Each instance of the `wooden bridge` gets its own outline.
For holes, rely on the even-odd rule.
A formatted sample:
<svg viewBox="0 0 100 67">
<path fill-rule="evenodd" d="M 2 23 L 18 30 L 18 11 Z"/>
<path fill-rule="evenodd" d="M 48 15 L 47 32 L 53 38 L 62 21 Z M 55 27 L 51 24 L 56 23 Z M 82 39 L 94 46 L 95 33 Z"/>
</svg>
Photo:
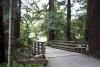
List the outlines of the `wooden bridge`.
<svg viewBox="0 0 100 67">
<path fill-rule="evenodd" d="M 33 54 L 34 52 L 36 56 L 37 55 L 40 57 L 30 59 L 23 59 L 16 61 L 20 64 L 24 64 L 22 65 L 29 64 L 43 64 L 44 67 L 100 67 L 100 60 L 94 58 L 90 56 L 88 56 L 84 54 L 81 53 L 84 53 L 84 49 L 86 51 L 85 49 L 87 48 L 84 46 L 79 47 L 74 45 L 74 40 L 71 44 L 70 41 L 64 43 L 60 43 L 56 42 L 52 41 L 54 42 L 47 43 L 52 45 L 49 47 L 48 46 L 44 47 L 44 43 L 42 42 L 35 42 L 32 48 L 34 49 L 34 50 Z M 64 48 L 64 50 L 63 50 L 59 48 Z M 71 45 L 70 47 L 68 44 L 68 43 Z M 78 53 L 77 51 L 78 48 Z"/>
<path fill-rule="evenodd" d="M 59 49 L 48 47 L 46 47 L 46 54 L 48 61 L 48 67 L 100 67 L 100 60 L 93 58 L 93 57 L 78 53 L 74 52 L 67 51 Z"/>
</svg>

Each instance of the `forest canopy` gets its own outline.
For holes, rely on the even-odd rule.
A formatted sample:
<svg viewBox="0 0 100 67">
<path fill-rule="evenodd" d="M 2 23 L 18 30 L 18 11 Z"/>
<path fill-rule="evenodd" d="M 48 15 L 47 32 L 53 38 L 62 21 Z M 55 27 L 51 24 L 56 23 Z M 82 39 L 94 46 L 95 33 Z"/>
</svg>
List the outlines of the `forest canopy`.
<svg viewBox="0 0 100 67">
<path fill-rule="evenodd" d="M 44 1 L 40 0 L 22 0 L 22 4 L 21 11 L 22 13 L 21 18 L 22 16 L 21 25 L 21 31 L 22 37 L 24 36 L 25 38 L 23 39 L 27 38 L 31 38 L 30 37 L 33 39 L 37 40 L 41 37 L 43 38 L 44 36 L 45 40 L 45 42 L 48 38 L 48 33 L 49 29 L 52 29 L 56 31 L 54 31 L 55 39 L 57 40 L 66 39 L 65 36 L 66 36 L 65 32 L 66 34 L 67 18 L 67 2 L 66 0 L 58 1 L 60 0 L 55 0 L 54 7 L 54 11 L 49 12 L 49 6 L 50 6 L 48 2 L 48 0 Z M 85 35 L 84 32 L 85 34 L 85 30 L 86 16 L 85 18 L 86 12 L 86 5 L 85 0 L 83 1 L 79 1 L 71 0 L 71 38 L 72 40 L 76 40 L 79 43 L 84 42 Z M 59 37 L 60 35 L 60 39 Z"/>
</svg>

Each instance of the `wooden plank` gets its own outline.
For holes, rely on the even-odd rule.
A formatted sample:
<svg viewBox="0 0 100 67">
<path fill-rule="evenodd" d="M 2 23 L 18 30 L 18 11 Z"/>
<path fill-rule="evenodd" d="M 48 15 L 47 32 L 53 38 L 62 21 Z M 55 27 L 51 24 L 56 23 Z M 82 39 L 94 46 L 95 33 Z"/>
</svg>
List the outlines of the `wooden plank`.
<svg viewBox="0 0 100 67">
<path fill-rule="evenodd" d="M 19 64 L 44 64 L 48 63 L 48 60 L 44 59 L 24 59 L 20 60 L 15 61 Z"/>
<path fill-rule="evenodd" d="M 86 53 L 86 47 L 75 47 L 75 51 L 81 53 Z"/>
</svg>

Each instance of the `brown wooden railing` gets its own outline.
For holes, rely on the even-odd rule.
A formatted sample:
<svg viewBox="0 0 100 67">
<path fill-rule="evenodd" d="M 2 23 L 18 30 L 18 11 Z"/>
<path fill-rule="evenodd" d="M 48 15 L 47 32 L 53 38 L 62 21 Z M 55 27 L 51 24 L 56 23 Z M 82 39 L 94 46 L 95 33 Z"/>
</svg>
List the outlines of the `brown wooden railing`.
<svg viewBox="0 0 100 67">
<path fill-rule="evenodd" d="M 50 40 L 52 41 L 48 41 L 48 45 L 55 48 L 62 49 L 69 51 L 79 52 L 82 53 L 86 53 L 86 48 L 87 48 L 85 44 L 76 44 L 75 41 L 69 41 L 57 40 Z"/>
<path fill-rule="evenodd" d="M 23 64 L 23 66 L 27 64 L 43 64 L 44 67 L 48 67 L 47 66 L 48 61 L 46 60 L 45 53 L 45 42 L 34 42 L 33 45 L 26 47 L 22 49 L 19 49 L 19 51 L 17 51 L 17 58 L 16 62 L 19 64 Z M 21 53 L 21 51 L 22 51 L 22 52 Z"/>
</svg>

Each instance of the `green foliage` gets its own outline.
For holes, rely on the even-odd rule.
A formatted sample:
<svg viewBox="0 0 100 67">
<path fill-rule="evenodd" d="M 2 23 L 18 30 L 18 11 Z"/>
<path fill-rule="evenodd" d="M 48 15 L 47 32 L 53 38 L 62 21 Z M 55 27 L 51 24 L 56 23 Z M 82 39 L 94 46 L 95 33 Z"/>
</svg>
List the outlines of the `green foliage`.
<svg viewBox="0 0 100 67">
<path fill-rule="evenodd" d="M 48 27 L 49 29 L 53 29 L 56 30 L 61 28 L 62 26 L 63 24 L 64 26 L 64 19 L 65 21 L 63 14 L 63 12 L 52 12 L 48 13 L 48 19 L 47 17 Z"/>
<path fill-rule="evenodd" d="M 43 67 L 43 65 L 37 64 L 28 64 L 24 66 L 28 67 Z M 24 65 L 15 63 L 14 62 L 13 67 L 24 67 L 22 66 Z M 7 67 L 7 64 L 1 64 L 0 67 Z"/>
<path fill-rule="evenodd" d="M 60 36 L 61 36 L 61 38 L 65 37 L 62 35 L 64 35 L 65 23 L 65 18 L 63 14 L 65 13 L 63 12 L 49 12 L 45 17 L 44 23 L 42 23 L 41 28 L 43 32 L 44 30 L 44 34 L 48 35 L 48 29 L 54 29 L 55 31 L 55 35 L 57 35 L 57 37 L 56 38 Z"/>
<path fill-rule="evenodd" d="M 76 36 L 75 37 L 77 42 L 80 43 L 84 42 L 85 27 L 86 19 L 86 14 L 81 14 L 78 18 L 73 20 L 71 25 L 72 31 L 72 35 Z"/>
<path fill-rule="evenodd" d="M 41 28 L 40 27 L 42 23 L 41 21 L 43 21 L 45 13 L 46 7 L 46 5 L 43 5 L 44 9 L 42 9 L 40 10 L 37 4 L 39 2 L 35 1 L 30 2 L 32 1 L 29 2 L 31 3 L 27 2 L 26 3 L 25 5 L 24 3 L 22 4 L 26 6 L 21 7 L 25 9 L 23 10 L 27 11 L 22 15 L 21 20 L 20 26 L 21 24 L 20 29 L 20 39 L 23 45 L 24 44 L 31 44 L 32 42 L 33 41 L 38 40 L 38 36 L 41 35 L 41 29 L 40 31 Z"/>
<path fill-rule="evenodd" d="M 32 34 L 33 35 L 32 40 L 37 40 L 39 35 L 44 36 L 47 36 L 48 38 L 48 29 L 53 29 L 55 30 L 54 34 L 56 35 L 55 38 L 59 40 L 60 39 L 65 39 L 65 33 L 67 24 L 66 26 L 67 21 L 66 23 L 67 19 L 66 21 L 65 9 L 64 11 L 65 8 L 61 10 L 60 11 L 60 6 L 62 6 L 57 3 L 59 2 L 56 2 L 56 7 L 55 5 L 56 9 L 55 7 L 56 10 L 53 12 L 49 12 L 47 6 L 48 8 L 48 4 L 44 4 L 42 5 L 42 9 L 40 9 L 40 7 L 36 4 L 38 4 L 37 0 L 35 3 L 33 0 L 33 3 L 28 3 L 29 6 L 25 5 L 27 6 L 24 6 L 24 8 L 26 11 L 26 13 L 22 16 L 21 27 L 21 36 L 20 36 L 22 41 L 24 44 L 28 43 L 28 42 L 30 38 L 30 34 Z M 80 14 L 77 19 L 72 20 L 71 27 L 71 37 L 79 43 L 83 42 L 84 38 L 85 25 L 86 19 L 85 14 Z M 76 0 L 75 1 L 81 5 L 82 5 L 79 9 L 78 11 L 84 11 L 86 8 L 86 0 L 83 1 L 79 0 L 78 1 Z M 74 2 L 73 3 L 74 5 Z M 42 35 L 41 34 L 42 32 Z"/>
</svg>

